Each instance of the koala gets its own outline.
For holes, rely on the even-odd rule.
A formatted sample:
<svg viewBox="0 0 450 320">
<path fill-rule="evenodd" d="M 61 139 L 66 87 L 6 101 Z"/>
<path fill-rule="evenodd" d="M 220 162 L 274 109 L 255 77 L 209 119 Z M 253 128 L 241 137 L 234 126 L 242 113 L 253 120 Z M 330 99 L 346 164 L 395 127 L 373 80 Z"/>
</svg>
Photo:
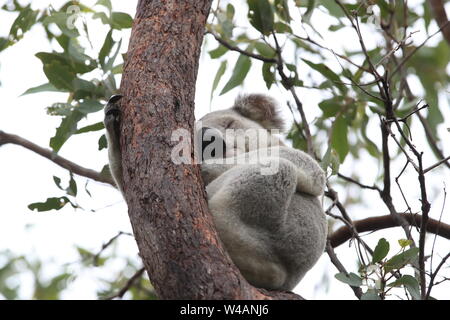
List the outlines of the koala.
<svg viewBox="0 0 450 320">
<path fill-rule="evenodd" d="M 260 94 L 240 95 L 231 108 L 208 113 L 196 123 L 202 140 L 198 144 L 203 151 L 210 144 L 205 139 L 205 132 L 209 132 L 215 138 L 210 140 L 223 149 L 206 156 L 202 154 L 201 171 L 206 188 L 208 203 L 219 236 L 230 257 L 246 280 L 253 286 L 270 290 L 292 290 L 317 261 L 324 251 L 327 234 L 327 223 L 320 199 L 324 192 L 325 174 L 316 161 L 306 153 L 286 146 L 277 135 L 271 133 L 270 129 L 281 129 L 283 124 L 276 102 L 270 97 Z M 105 108 L 105 125 L 111 171 L 119 189 L 123 191 L 119 139 L 120 112 L 117 103 L 121 96 L 112 96 Z M 252 130 L 267 133 L 264 138 L 260 135 L 248 135 Z M 264 172 L 267 168 L 272 168 L 271 172 Z"/>
</svg>

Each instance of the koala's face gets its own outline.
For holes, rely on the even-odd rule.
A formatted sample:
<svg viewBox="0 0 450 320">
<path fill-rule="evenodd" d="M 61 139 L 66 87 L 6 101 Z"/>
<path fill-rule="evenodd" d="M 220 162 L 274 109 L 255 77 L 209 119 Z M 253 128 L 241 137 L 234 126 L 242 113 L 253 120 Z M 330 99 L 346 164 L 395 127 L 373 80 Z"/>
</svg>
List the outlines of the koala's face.
<svg viewBox="0 0 450 320">
<path fill-rule="evenodd" d="M 206 115 L 197 122 L 197 130 L 202 133 L 198 136 L 202 138 L 202 159 L 214 157 L 215 158 L 225 158 L 230 157 L 257 149 L 270 147 L 276 145 L 283 145 L 280 139 L 272 134 L 268 129 L 275 129 L 281 122 L 275 109 L 274 101 L 269 97 L 262 95 L 248 95 L 237 99 L 234 106 L 229 109 L 212 112 Z"/>
</svg>

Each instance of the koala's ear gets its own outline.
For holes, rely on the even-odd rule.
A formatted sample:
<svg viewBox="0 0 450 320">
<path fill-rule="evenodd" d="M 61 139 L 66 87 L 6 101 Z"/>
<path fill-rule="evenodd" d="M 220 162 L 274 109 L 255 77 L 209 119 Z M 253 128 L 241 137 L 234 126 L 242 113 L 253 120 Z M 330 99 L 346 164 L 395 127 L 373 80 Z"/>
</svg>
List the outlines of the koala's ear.
<svg viewBox="0 0 450 320">
<path fill-rule="evenodd" d="M 232 109 L 237 112 L 243 116 L 248 118 L 258 123 L 267 129 L 277 129 L 284 130 L 284 122 L 280 115 L 276 101 L 272 98 L 266 95 L 262 94 L 249 94 L 247 95 L 242 95 L 238 96 L 236 100 Z"/>
</svg>

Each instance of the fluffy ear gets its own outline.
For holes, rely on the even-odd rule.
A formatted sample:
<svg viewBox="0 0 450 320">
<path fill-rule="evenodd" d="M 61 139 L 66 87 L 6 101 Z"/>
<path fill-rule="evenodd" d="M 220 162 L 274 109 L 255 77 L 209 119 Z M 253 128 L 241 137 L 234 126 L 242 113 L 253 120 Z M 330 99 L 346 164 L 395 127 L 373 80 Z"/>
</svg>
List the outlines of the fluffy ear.
<svg viewBox="0 0 450 320">
<path fill-rule="evenodd" d="M 267 129 L 277 129 L 284 130 L 284 122 L 280 115 L 276 101 L 272 98 L 266 95 L 262 94 L 249 94 L 247 95 L 239 95 L 235 101 L 234 106 L 231 108 L 243 116 L 248 118 L 258 123 Z"/>
</svg>

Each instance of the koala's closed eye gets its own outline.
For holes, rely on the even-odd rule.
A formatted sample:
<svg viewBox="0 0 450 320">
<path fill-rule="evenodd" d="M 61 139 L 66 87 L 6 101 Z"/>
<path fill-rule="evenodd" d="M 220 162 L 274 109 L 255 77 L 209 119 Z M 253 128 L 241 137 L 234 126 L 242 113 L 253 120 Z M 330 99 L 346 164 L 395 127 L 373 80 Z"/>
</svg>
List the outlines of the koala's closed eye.
<svg viewBox="0 0 450 320">
<path fill-rule="evenodd" d="M 233 126 L 236 122 L 234 120 L 230 120 L 230 121 L 226 123 L 225 128 L 226 129 L 232 128 Z"/>
</svg>

